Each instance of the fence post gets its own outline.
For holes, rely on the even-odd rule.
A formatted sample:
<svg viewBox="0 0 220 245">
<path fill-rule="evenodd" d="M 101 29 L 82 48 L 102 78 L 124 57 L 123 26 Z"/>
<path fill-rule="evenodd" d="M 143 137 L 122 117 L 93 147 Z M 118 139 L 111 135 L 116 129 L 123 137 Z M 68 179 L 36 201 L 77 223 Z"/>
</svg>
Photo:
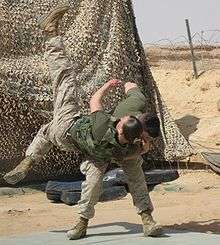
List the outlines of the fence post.
<svg viewBox="0 0 220 245">
<path fill-rule="evenodd" d="M 198 79 L 198 74 L 196 64 L 196 59 L 195 57 L 193 44 L 192 39 L 191 32 L 190 28 L 189 21 L 188 19 L 185 19 L 187 31 L 189 42 L 190 47 L 191 51 L 192 60 L 194 73 L 195 78 Z"/>
</svg>

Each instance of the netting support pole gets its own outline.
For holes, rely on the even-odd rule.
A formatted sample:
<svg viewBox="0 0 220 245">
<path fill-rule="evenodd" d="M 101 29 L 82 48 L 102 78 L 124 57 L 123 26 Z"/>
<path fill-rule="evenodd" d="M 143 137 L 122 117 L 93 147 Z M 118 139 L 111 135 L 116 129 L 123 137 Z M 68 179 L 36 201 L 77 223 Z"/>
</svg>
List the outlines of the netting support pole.
<svg viewBox="0 0 220 245">
<path fill-rule="evenodd" d="M 187 19 L 185 19 L 187 31 L 189 42 L 191 52 L 193 67 L 194 75 L 197 80 L 198 78 L 198 73 L 196 65 L 196 58 L 194 53 L 194 49 L 192 39 L 190 27 L 189 20 Z"/>
</svg>

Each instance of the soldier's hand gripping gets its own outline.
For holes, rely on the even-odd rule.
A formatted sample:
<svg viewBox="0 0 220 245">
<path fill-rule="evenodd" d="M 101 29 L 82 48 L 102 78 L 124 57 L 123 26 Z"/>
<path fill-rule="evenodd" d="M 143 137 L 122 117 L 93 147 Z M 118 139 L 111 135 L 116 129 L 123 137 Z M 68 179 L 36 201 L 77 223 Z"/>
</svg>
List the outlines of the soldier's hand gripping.
<svg viewBox="0 0 220 245">
<path fill-rule="evenodd" d="M 122 84 L 122 81 L 117 79 L 111 79 L 113 80 L 109 80 L 106 84 L 109 89 L 116 87 L 117 87 L 117 86 Z"/>
<path fill-rule="evenodd" d="M 137 88 L 138 87 L 136 83 L 130 82 L 126 82 L 124 85 L 126 95 L 130 89 Z"/>
</svg>

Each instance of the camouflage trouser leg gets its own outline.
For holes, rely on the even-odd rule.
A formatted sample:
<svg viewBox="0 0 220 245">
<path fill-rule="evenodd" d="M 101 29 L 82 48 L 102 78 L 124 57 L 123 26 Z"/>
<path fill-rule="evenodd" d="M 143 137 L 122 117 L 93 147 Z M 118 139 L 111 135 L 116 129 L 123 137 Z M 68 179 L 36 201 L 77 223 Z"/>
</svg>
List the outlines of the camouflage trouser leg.
<svg viewBox="0 0 220 245">
<path fill-rule="evenodd" d="M 144 174 L 141 166 L 142 166 L 143 161 L 142 157 L 140 157 L 136 160 L 128 161 L 126 161 L 119 165 L 122 167 L 122 168 L 127 177 L 128 185 L 133 201 L 133 203 L 137 210 L 138 215 L 139 214 L 144 211 L 152 212 L 153 210 L 153 206 L 151 201 L 146 183 Z"/>
<path fill-rule="evenodd" d="M 26 155 L 31 156 L 38 161 L 51 149 L 53 144 L 61 148 L 62 150 L 73 151 L 75 150 L 69 140 L 67 136 L 67 131 L 71 125 L 74 121 L 74 119 L 78 114 L 79 109 L 77 106 L 77 87 L 75 81 L 75 75 L 73 67 L 67 56 L 65 54 L 64 48 L 61 37 L 57 36 L 52 38 L 46 42 L 46 48 L 45 57 L 48 65 L 51 78 L 52 82 L 54 101 L 54 113 L 53 120 L 49 123 L 41 128 L 33 141 L 27 150 Z"/>
<path fill-rule="evenodd" d="M 26 156 L 31 156 L 35 161 L 39 162 L 45 154 L 47 154 L 49 151 L 53 146 L 53 145 L 50 140 L 49 142 L 49 137 L 47 134 L 48 131 L 49 133 L 48 127 L 50 126 L 48 123 L 47 125 L 43 125 L 40 129 L 32 142 L 26 151 Z"/>
<path fill-rule="evenodd" d="M 86 175 L 86 181 L 82 183 L 82 188 L 81 199 L 78 204 L 80 210 L 79 215 L 87 219 L 90 219 L 94 217 L 95 211 L 94 206 L 98 201 L 102 190 L 101 188 L 104 174 L 108 165 L 108 164 L 96 165 L 90 161 L 86 161 L 81 165 L 81 169 L 82 173 Z M 148 191 L 146 183 L 144 174 L 141 166 L 143 161 L 141 157 L 139 159 L 131 161 L 127 161 L 120 164 L 127 177 L 129 189 L 132 196 L 134 205 L 137 209 L 137 213 L 139 214 L 144 211 L 152 212 L 153 208 L 151 200 Z"/>
<path fill-rule="evenodd" d="M 86 161 L 81 164 L 80 171 L 86 176 L 86 180 L 82 183 L 82 188 L 81 199 L 78 203 L 79 207 L 79 215 L 84 218 L 89 219 L 93 218 L 95 214 L 95 210 L 94 207 L 97 203 L 99 200 L 100 196 L 102 192 L 102 188 L 103 178 L 108 165 L 109 164 L 94 164 L 94 163 L 90 161 Z"/>
</svg>

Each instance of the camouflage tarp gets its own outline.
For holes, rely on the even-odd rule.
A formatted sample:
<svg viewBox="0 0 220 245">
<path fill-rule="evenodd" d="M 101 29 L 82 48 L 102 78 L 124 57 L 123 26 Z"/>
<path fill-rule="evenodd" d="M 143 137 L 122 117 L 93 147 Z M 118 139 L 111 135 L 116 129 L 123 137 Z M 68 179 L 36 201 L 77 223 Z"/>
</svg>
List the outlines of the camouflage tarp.
<svg viewBox="0 0 220 245">
<path fill-rule="evenodd" d="M 127 81 L 135 81 L 143 90 L 147 98 L 148 105 L 147 110 L 158 114 L 161 121 L 162 137 L 156 142 L 157 148 L 149 154 L 147 158 L 173 160 L 189 156 L 192 152 L 191 147 L 179 131 L 172 119 L 161 97 L 156 84 L 148 67 L 142 45 L 137 32 L 131 0 L 69 0 L 72 9 L 64 18 L 61 29 L 67 51 L 77 72 L 76 80 L 80 81 L 81 85 L 80 101 L 75 101 L 82 106 L 82 112 L 88 112 L 88 102 L 92 93 L 106 81 L 111 78 L 117 78 Z M 56 0 L 0 0 L 0 126 L 0 171 L 1 175 L 8 171 L 17 164 L 24 154 L 26 148 L 33 138 L 42 123 L 49 121 L 51 116 L 52 100 L 48 70 L 43 57 L 44 47 L 44 38 L 38 26 L 38 19 L 54 7 L 68 1 Z M 49 179 L 72 176 L 76 176 L 79 170 L 78 166 L 81 159 L 79 155 L 62 152 L 55 148 L 44 160 L 37 165 L 34 172 L 26 180 L 36 180 Z M 110 94 L 105 100 L 106 109 L 113 109 L 119 100 L 124 97 L 124 92 L 119 89 Z"/>
</svg>

